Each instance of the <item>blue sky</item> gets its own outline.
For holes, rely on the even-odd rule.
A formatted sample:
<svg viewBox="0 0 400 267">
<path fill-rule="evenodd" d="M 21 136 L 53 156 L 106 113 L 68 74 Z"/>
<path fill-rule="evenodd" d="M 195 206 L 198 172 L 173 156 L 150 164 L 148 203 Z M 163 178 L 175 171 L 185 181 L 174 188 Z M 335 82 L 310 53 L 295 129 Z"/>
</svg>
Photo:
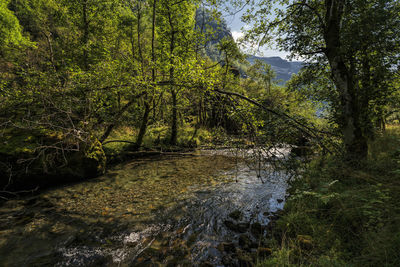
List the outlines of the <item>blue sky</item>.
<svg viewBox="0 0 400 267">
<path fill-rule="evenodd" d="M 244 24 L 241 20 L 241 16 L 245 13 L 246 7 L 245 9 L 241 11 L 234 15 L 233 16 L 225 13 L 224 18 L 226 21 L 228 26 L 231 30 L 233 36 L 235 40 L 236 40 L 242 36 L 243 36 L 243 32 L 242 34 L 243 29 L 249 28 L 252 26 Z M 289 53 L 285 51 L 280 51 L 277 49 L 273 49 L 266 47 L 260 47 L 260 51 L 262 56 L 269 57 L 274 56 L 278 56 L 282 58 L 285 58 Z M 235 10 L 230 10 L 230 13 L 235 13 Z M 278 7 L 278 5 L 275 6 Z"/>
</svg>

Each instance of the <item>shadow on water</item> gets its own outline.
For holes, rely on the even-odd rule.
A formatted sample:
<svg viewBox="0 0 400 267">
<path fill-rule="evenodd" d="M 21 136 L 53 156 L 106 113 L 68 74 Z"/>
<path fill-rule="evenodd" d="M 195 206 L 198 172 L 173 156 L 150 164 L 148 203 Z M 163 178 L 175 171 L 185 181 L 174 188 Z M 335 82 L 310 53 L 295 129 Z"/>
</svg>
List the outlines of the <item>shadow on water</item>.
<svg viewBox="0 0 400 267">
<path fill-rule="evenodd" d="M 271 213 L 282 207 L 287 185 L 285 176 L 281 173 L 265 173 L 269 178 L 267 183 L 261 183 L 250 169 L 243 164 L 236 165 L 237 161 L 230 157 L 220 156 L 208 156 L 138 160 L 121 165 L 102 177 L 81 183 L 58 188 L 51 189 L 35 197 L 9 201 L 0 207 L 0 265 L 12 266 L 131 266 L 149 264 L 191 265 L 206 261 L 216 264 L 221 264 L 221 252 L 217 248 L 220 242 L 233 240 L 238 231 L 227 226 L 227 219 L 232 211 L 240 212 L 242 222 L 267 224 Z"/>
</svg>

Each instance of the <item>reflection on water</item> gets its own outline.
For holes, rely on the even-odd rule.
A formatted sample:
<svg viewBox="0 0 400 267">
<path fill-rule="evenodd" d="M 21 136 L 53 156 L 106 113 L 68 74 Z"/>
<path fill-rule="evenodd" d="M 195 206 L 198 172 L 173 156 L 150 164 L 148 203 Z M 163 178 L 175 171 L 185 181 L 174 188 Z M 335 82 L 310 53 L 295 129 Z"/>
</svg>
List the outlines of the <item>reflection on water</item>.
<svg viewBox="0 0 400 267">
<path fill-rule="evenodd" d="M 237 210 L 243 211 L 244 221 L 267 223 L 270 212 L 282 207 L 286 189 L 286 177 L 280 173 L 263 173 L 270 178 L 263 185 L 250 170 L 243 164 L 236 165 L 237 161 L 229 156 L 208 156 L 186 157 L 154 158 L 129 162 L 114 169 L 104 176 L 93 180 L 49 190 L 38 196 L 6 202 L 0 209 L 0 265 L 19 266 L 31 265 L 86 266 L 113 266 L 139 264 L 147 258 L 157 258 L 160 264 L 172 263 L 178 259 L 182 263 L 197 263 L 206 260 L 220 265 L 219 253 L 216 247 L 219 242 L 232 239 L 233 232 L 225 227 L 224 222 L 230 212 Z"/>
</svg>

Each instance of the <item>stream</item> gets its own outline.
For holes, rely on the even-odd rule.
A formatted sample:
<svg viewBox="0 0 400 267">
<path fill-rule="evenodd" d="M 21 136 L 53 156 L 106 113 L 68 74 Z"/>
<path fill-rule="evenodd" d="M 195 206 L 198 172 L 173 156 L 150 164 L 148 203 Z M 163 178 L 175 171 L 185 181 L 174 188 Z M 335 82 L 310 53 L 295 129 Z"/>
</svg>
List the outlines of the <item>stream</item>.
<svg viewBox="0 0 400 267">
<path fill-rule="evenodd" d="M 155 157 L 127 162 L 111 169 L 102 177 L 46 190 L 37 195 L 7 201 L 0 208 L 0 266 L 200 266 L 237 266 L 238 262 L 231 251 L 245 238 L 251 244 L 257 243 L 266 233 L 265 228 L 274 212 L 283 208 L 287 185 L 287 177 L 284 173 L 264 170 L 262 174 L 264 183 L 257 176 L 254 170 L 242 161 L 227 155 L 207 153 L 195 156 L 175 157 L 171 156 Z M 254 252 L 255 247 L 247 244 L 249 253 Z"/>
</svg>

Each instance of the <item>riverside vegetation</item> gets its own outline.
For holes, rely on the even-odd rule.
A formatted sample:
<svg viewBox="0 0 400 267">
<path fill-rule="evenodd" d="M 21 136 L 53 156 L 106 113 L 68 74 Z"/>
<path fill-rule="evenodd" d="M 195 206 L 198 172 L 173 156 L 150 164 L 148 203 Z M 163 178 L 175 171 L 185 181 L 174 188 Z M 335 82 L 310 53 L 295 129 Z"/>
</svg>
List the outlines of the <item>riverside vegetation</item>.
<svg viewBox="0 0 400 267">
<path fill-rule="evenodd" d="M 350 167 L 342 159 L 335 157 L 318 158 L 310 162 L 302 177 L 293 181 L 290 190 L 290 196 L 280 217 L 275 223 L 270 235 L 269 243 L 272 249 L 272 256 L 258 264 L 262 266 L 398 266 L 400 262 L 400 257 L 398 252 L 400 248 L 400 211 L 399 207 L 400 185 L 399 181 L 400 159 L 400 126 L 395 126 L 388 129 L 368 145 L 370 152 L 367 160 L 361 162 L 358 167 Z"/>
<path fill-rule="evenodd" d="M 198 0 L 3 0 L 0 4 L 0 196 L 4 208 L 5 226 L 1 228 L 7 238 L 1 240 L 1 252 L 7 253 L 7 244 L 15 244 L 10 223 L 14 218 L 34 241 L 36 232 L 25 225 L 43 225 L 43 217 L 58 218 L 63 207 L 56 204 L 58 198 L 68 203 L 68 194 L 48 199 L 42 189 L 68 184 L 103 175 L 111 165 L 147 155 L 182 155 L 197 148 L 233 148 L 233 156 L 245 151 L 247 162 L 261 182 L 273 178 L 272 171 L 293 175 L 285 207 L 268 227 L 248 222 L 252 216 L 242 218 L 242 211 L 221 212 L 222 222 L 232 235 L 233 242 L 223 242 L 215 248 L 229 258 L 226 265 L 297 266 L 398 266 L 400 246 L 399 182 L 400 174 L 400 2 L 393 0 L 273 0 L 246 1 Z M 285 83 L 276 79 L 270 65 L 246 55 L 239 45 L 260 45 L 271 44 L 290 53 L 290 59 L 302 59 L 302 70 Z M 243 10 L 242 20 L 250 24 L 239 44 L 235 42 L 223 18 L 223 9 L 229 15 Z M 77 224 L 122 229 L 105 221 L 86 221 L 78 215 Z M 133 195 L 138 182 L 130 174 L 120 176 Z M 179 189 L 183 192 L 197 185 L 190 173 Z M 189 255 L 203 255 L 187 248 L 181 262 L 173 260 L 176 264 L 188 264 Z M 75 233 L 65 241 L 66 225 L 57 237 L 70 244 L 76 244 Z M 44 255 L 44 263 L 53 263 L 61 251 Z M 213 193 L 230 193 L 218 187 L 224 179 L 218 178 Z M 225 165 L 233 170 L 239 163 L 224 159 Z M 38 210 L 38 215 L 24 212 L 32 205 Z M 144 211 L 158 201 L 142 202 Z M 123 221 L 123 212 L 107 219 Z M 209 179 L 202 177 L 198 182 L 208 186 Z M 149 188 L 142 196 L 158 194 Z M 131 254 L 125 260 L 140 264 Z M 156 173 L 148 182 L 161 181 Z M 253 240 L 258 228 L 263 233 Z M 166 181 L 169 186 L 178 181 L 174 179 Z M 245 231 L 244 235 L 236 236 L 231 233 Z M 201 258 L 202 264 L 214 264 Z M 28 199 L 33 193 L 40 198 Z M 153 162 L 161 161 L 160 157 L 154 157 Z M 168 168 L 179 170 L 172 163 Z M 105 257 L 99 263 L 109 262 Z M 93 213 L 99 212 L 94 204 Z M 179 205 L 175 199 L 170 202 Z"/>
</svg>

